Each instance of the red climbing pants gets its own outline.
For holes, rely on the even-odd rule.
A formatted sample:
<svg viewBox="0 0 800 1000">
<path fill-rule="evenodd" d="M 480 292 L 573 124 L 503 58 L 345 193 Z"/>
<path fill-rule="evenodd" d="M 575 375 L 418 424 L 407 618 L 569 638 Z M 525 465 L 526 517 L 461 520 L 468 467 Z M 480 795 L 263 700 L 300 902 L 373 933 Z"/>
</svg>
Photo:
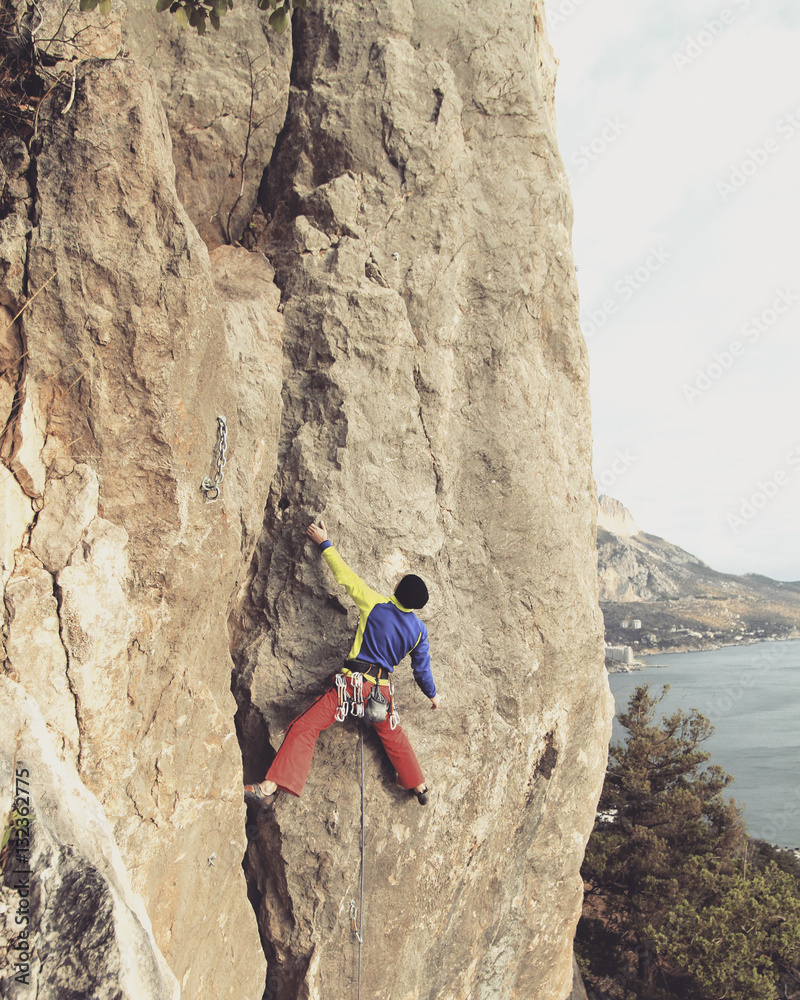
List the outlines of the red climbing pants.
<svg viewBox="0 0 800 1000">
<path fill-rule="evenodd" d="M 274 782 L 279 788 L 296 796 L 300 796 L 309 774 L 317 738 L 321 732 L 333 724 L 338 705 L 337 692 L 335 686 L 317 698 L 307 710 L 293 721 L 275 758 L 266 775 L 266 780 Z M 415 754 L 405 733 L 399 725 L 393 731 L 388 718 L 374 726 L 397 773 L 400 784 L 408 790 L 424 783 L 424 777 Z M 365 703 L 373 686 L 366 678 L 363 682 L 363 695 Z M 352 695 L 352 681 L 348 678 L 348 694 Z"/>
</svg>

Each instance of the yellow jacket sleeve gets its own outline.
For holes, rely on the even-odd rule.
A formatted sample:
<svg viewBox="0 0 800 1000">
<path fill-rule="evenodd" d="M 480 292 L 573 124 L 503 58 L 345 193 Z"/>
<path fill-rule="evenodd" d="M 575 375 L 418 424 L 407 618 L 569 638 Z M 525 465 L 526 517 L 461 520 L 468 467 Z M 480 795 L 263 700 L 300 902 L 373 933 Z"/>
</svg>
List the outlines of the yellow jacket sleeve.
<svg viewBox="0 0 800 1000">
<path fill-rule="evenodd" d="M 379 603 L 385 603 L 387 599 L 371 588 L 348 566 L 333 545 L 323 543 L 324 548 L 322 553 L 337 582 L 344 587 L 356 604 L 364 617 Z"/>
</svg>

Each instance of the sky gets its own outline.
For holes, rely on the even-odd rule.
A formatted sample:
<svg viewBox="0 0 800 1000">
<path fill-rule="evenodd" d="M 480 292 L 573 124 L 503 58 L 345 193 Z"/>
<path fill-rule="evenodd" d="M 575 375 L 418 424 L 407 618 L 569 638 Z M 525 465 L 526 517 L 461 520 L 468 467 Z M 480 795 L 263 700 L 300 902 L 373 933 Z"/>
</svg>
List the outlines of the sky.
<svg viewBox="0 0 800 1000">
<path fill-rule="evenodd" d="M 581 302 L 581 323 L 590 354 L 595 467 L 598 490 L 624 502 L 642 530 L 668 539 L 725 573 L 760 573 L 781 580 L 800 580 L 800 4 L 788 0 L 545 0 L 549 37 L 559 64 L 556 98 L 559 147 L 570 179 L 574 208 L 573 242 Z"/>
</svg>

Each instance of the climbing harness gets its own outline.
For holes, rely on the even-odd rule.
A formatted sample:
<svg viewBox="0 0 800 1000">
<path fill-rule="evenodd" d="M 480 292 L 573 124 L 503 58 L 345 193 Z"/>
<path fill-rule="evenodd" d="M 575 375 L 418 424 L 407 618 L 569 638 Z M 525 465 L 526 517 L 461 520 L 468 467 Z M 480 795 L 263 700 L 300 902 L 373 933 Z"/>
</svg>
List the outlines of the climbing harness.
<svg viewBox="0 0 800 1000">
<path fill-rule="evenodd" d="M 224 476 L 224 469 L 226 464 L 227 442 L 227 425 L 225 416 L 217 416 L 218 430 L 217 471 L 213 479 L 206 477 L 201 484 L 201 490 L 206 494 L 206 499 L 212 502 L 217 500 L 221 493 L 221 486 Z"/>
<path fill-rule="evenodd" d="M 391 730 L 395 730 L 399 722 L 399 715 L 395 707 L 393 682 L 390 676 L 384 679 L 381 675 L 384 668 L 369 665 L 376 673 L 358 672 L 345 668 L 335 676 L 338 703 L 335 719 L 342 722 L 350 715 L 376 724 L 385 721 L 388 715 Z M 363 684 L 365 680 L 373 685 L 372 690 L 365 702 L 363 694 Z M 388 688 L 388 700 L 381 691 L 381 688 Z M 352 696 L 347 689 L 348 678 L 352 687 Z"/>
</svg>

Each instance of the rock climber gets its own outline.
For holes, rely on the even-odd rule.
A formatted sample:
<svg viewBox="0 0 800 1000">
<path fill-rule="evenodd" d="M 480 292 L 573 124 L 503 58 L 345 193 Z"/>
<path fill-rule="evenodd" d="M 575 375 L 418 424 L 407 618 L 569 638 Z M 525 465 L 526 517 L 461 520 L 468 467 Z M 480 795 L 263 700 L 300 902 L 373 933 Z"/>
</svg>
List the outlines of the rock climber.
<svg viewBox="0 0 800 1000">
<path fill-rule="evenodd" d="M 396 665 L 409 653 L 416 683 L 430 700 L 432 710 L 439 708 L 439 699 L 431 671 L 427 629 L 415 613 L 427 603 L 428 591 L 424 581 L 414 574 L 403 576 L 389 599 L 370 588 L 344 561 L 330 541 L 324 521 L 308 526 L 307 534 L 318 547 L 338 583 L 344 587 L 359 609 L 360 619 L 354 642 L 341 673 L 337 675 L 332 686 L 291 723 L 280 748 L 263 781 L 245 787 L 245 800 L 260 804 L 272 804 L 279 789 L 300 797 L 309 773 L 317 737 L 341 716 L 342 704 L 366 704 L 376 683 L 380 692 L 392 690 L 390 678 Z M 397 773 L 399 783 L 425 805 L 428 800 L 428 790 L 423 773 L 406 734 L 390 716 L 373 724 Z"/>
</svg>

